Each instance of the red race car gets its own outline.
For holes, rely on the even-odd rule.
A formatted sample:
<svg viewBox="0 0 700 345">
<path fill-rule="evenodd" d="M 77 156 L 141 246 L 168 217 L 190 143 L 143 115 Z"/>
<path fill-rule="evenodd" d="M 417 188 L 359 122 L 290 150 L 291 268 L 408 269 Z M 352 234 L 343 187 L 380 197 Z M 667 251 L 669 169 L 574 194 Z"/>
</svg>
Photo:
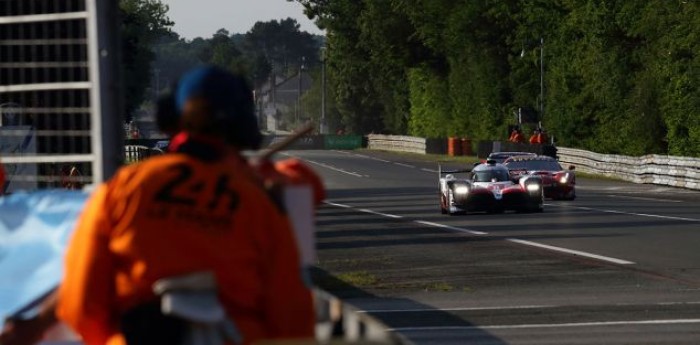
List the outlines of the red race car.
<svg viewBox="0 0 700 345">
<path fill-rule="evenodd" d="M 511 177 L 515 179 L 521 176 L 528 175 L 540 176 L 542 180 L 545 197 L 557 200 L 574 200 L 576 197 L 576 178 L 574 170 L 575 166 L 570 166 L 568 170 L 563 169 L 556 159 L 548 156 L 544 156 L 526 157 L 520 156 L 518 157 L 512 157 L 506 160 L 504 164 L 510 172 Z"/>
</svg>

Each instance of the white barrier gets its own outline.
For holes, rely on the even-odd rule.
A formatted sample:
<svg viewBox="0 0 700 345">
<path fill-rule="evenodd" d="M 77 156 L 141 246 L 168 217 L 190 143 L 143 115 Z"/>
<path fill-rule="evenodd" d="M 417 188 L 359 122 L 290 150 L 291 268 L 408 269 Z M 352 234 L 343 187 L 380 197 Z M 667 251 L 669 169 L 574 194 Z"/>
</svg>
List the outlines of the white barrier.
<svg viewBox="0 0 700 345">
<path fill-rule="evenodd" d="M 664 185 L 691 189 L 700 190 L 700 158 L 657 155 L 647 155 L 639 157 L 616 155 L 601 154 L 583 150 L 558 147 L 559 160 L 563 165 L 574 164 L 578 170 L 583 172 L 619 178 L 632 182 Z"/>
<path fill-rule="evenodd" d="M 407 152 L 425 154 L 426 152 L 426 139 L 424 138 L 407 136 L 385 135 L 371 134 L 368 137 L 368 148 L 370 149 L 392 151 Z"/>
</svg>

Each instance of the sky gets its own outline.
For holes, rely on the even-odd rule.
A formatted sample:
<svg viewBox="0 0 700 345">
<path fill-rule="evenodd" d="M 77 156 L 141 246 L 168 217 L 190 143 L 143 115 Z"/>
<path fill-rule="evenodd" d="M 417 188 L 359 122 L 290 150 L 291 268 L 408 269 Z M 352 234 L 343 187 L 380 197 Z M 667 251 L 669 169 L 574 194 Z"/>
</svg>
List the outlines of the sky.
<svg viewBox="0 0 700 345">
<path fill-rule="evenodd" d="M 169 18 L 175 23 L 173 30 L 186 39 L 192 39 L 198 37 L 209 38 L 218 30 L 223 28 L 232 33 L 245 33 L 251 29 L 255 22 L 262 21 L 278 20 L 290 17 L 296 19 L 300 26 L 300 30 L 315 34 L 324 34 L 316 25 L 303 14 L 303 7 L 297 2 L 289 2 L 285 0 L 160 0 L 169 7 Z"/>
</svg>

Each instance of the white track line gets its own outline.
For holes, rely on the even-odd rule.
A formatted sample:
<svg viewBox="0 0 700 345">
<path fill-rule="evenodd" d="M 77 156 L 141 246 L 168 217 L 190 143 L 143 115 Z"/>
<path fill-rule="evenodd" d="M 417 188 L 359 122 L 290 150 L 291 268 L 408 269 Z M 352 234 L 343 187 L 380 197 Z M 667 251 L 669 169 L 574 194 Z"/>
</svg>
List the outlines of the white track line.
<svg viewBox="0 0 700 345">
<path fill-rule="evenodd" d="M 486 235 L 489 233 L 484 232 L 466 229 L 451 226 L 432 222 L 419 220 L 415 220 L 414 222 L 419 224 L 446 229 L 454 231 L 466 233 L 474 235 Z"/>
<path fill-rule="evenodd" d="M 581 251 L 543 244 L 540 243 L 512 238 L 508 238 L 507 241 L 514 243 L 554 251 L 571 255 L 584 257 L 621 265 L 631 265 L 635 264 L 634 262 Z M 489 235 L 487 232 L 476 231 L 423 220 L 414 220 L 415 223 L 428 226 L 435 227 L 468 234 L 480 236 Z M 327 204 L 340 207 L 352 209 L 362 212 L 397 219 L 404 218 L 401 216 L 383 213 L 367 209 L 358 209 L 352 206 L 333 203 L 331 202 L 324 202 Z"/>
<path fill-rule="evenodd" d="M 700 323 L 700 319 L 671 319 L 669 320 L 642 320 L 620 321 L 598 322 L 567 323 L 553 324 L 521 324 L 511 325 L 457 326 L 418 327 L 407 327 L 389 328 L 386 330 L 393 332 L 428 331 L 468 330 L 518 329 L 547 328 L 560 328 L 583 327 L 617 326 L 630 325 L 659 325 L 682 324 L 691 324 Z"/>
<path fill-rule="evenodd" d="M 404 217 L 402 216 L 400 216 L 391 214 L 383 213 L 367 209 L 356 209 L 361 212 L 373 214 L 386 217 L 397 219 L 400 219 Z"/>
<path fill-rule="evenodd" d="M 358 177 L 362 178 L 363 177 L 368 177 L 367 175 L 363 175 L 353 172 L 351 172 L 338 168 L 322 163 L 306 159 L 305 161 L 325 168 L 339 172 Z"/>
<path fill-rule="evenodd" d="M 513 238 L 509 238 L 507 241 L 524 245 L 565 253 L 599 260 L 613 263 L 623 265 L 630 265 L 635 264 L 634 262 L 618 259 L 600 255 L 569 249 L 553 246 L 543 244 L 524 240 L 521 240 Z"/>
<path fill-rule="evenodd" d="M 605 213 L 617 214 L 638 216 L 663 219 L 674 220 L 690 222 L 700 222 L 700 219 L 669 216 L 667 216 L 629 212 L 610 210 L 600 209 L 588 207 L 578 206 L 565 205 L 551 204 L 546 205 L 550 206 L 579 209 L 584 210 L 600 212 Z"/>
<path fill-rule="evenodd" d="M 416 166 L 402 163 L 396 162 L 393 163 L 393 164 L 404 167 L 411 168 L 416 168 Z"/>
<path fill-rule="evenodd" d="M 432 308 L 410 309 L 389 309 L 367 310 L 360 310 L 359 313 L 401 313 L 406 312 L 410 313 L 425 312 L 448 312 L 471 311 L 505 310 L 535 309 L 547 309 L 561 307 L 565 306 L 547 305 L 523 305 L 521 306 L 505 306 L 483 307 L 448 308 Z"/>
<path fill-rule="evenodd" d="M 349 205 L 342 204 L 336 203 L 325 201 L 323 202 L 329 205 L 344 208 L 352 209 L 353 207 Z"/>
<path fill-rule="evenodd" d="M 433 312 L 449 312 L 472 311 L 506 310 L 540 309 L 546 309 L 567 308 L 576 307 L 573 305 L 518 305 L 514 306 L 498 306 L 476 307 L 464 307 L 442 308 L 433 308 L 429 307 L 423 308 L 399 309 L 390 309 L 360 310 L 359 313 L 410 313 Z M 694 306 L 700 304 L 700 302 L 694 301 L 688 302 L 664 302 L 647 304 L 631 303 L 622 303 L 612 304 L 613 306 L 618 307 L 663 306 Z"/>
</svg>

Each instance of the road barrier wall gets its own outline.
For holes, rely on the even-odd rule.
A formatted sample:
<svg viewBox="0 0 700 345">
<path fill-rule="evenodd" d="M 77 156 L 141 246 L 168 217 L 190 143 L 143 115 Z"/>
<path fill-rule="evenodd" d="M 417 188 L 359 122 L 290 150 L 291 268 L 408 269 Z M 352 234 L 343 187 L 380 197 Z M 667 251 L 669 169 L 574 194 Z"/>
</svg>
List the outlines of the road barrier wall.
<svg viewBox="0 0 700 345">
<path fill-rule="evenodd" d="M 637 157 L 603 154 L 577 149 L 558 147 L 558 154 L 561 163 L 575 165 L 577 170 L 587 173 L 613 177 L 637 183 L 655 184 L 700 190 L 700 158 L 657 155 L 648 155 Z"/>
<path fill-rule="evenodd" d="M 446 154 L 448 150 L 448 143 L 446 138 L 425 138 L 406 136 L 387 135 L 375 134 L 371 134 L 367 136 L 367 147 L 370 149 L 406 152 L 424 154 Z"/>
</svg>

